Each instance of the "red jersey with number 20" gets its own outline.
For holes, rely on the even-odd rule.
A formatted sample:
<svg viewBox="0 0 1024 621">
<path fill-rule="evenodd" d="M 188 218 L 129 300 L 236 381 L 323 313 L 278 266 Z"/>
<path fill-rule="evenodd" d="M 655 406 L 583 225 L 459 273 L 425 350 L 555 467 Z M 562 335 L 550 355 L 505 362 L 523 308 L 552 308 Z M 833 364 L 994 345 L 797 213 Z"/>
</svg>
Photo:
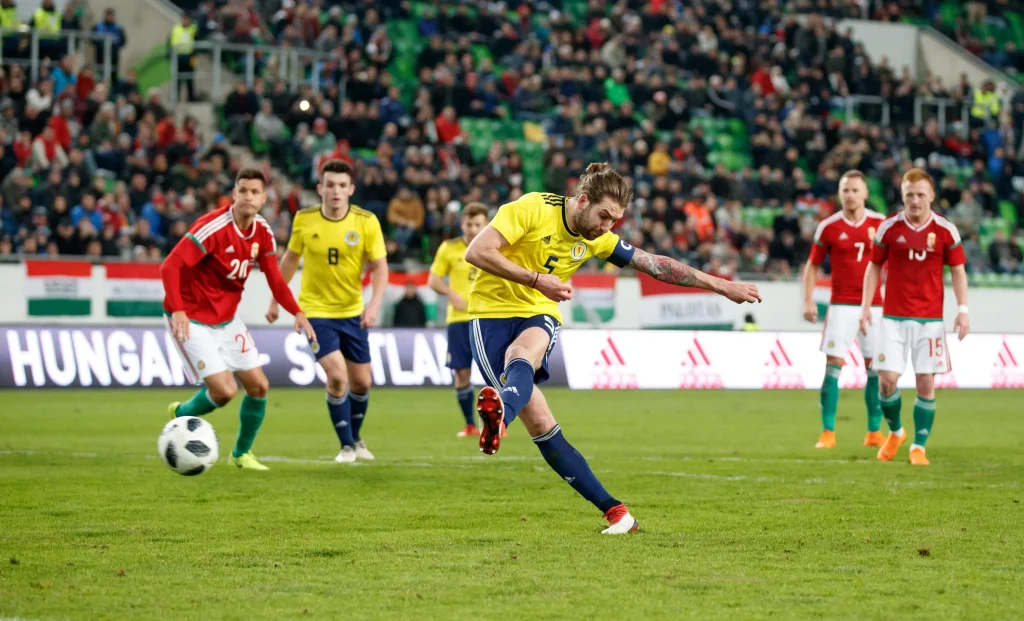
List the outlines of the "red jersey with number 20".
<svg viewBox="0 0 1024 621">
<path fill-rule="evenodd" d="M 860 221 L 855 223 L 850 220 L 840 211 L 820 222 L 815 233 L 810 255 L 811 264 L 820 266 L 829 255 L 831 264 L 831 304 L 850 305 L 861 305 L 864 275 L 872 256 L 872 244 L 875 234 L 885 219 L 883 215 L 871 210 L 866 210 Z M 882 305 L 881 286 L 875 293 L 873 305 Z"/>
<path fill-rule="evenodd" d="M 877 234 L 871 262 L 880 265 L 888 263 L 887 293 L 883 308 L 883 315 L 887 317 L 931 321 L 942 319 L 944 298 L 943 265 L 956 266 L 966 262 L 960 236 L 954 224 L 934 213 L 920 226 L 914 227 L 907 220 L 904 211 L 882 222 Z"/>
<path fill-rule="evenodd" d="M 186 237 L 181 240 L 175 250 L 184 254 L 185 267 L 180 271 L 181 309 L 170 308 L 170 301 L 165 297 L 164 308 L 168 313 L 184 309 L 189 319 L 207 325 L 217 325 L 229 322 L 234 318 L 248 277 L 255 265 L 267 274 L 266 260 L 276 263 L 276 244 L 270 224 L 258 213 L 249 231 L 240 231 L 235 221 L 230 205 L 204 215 L 194 223 Z"/>
</svg>

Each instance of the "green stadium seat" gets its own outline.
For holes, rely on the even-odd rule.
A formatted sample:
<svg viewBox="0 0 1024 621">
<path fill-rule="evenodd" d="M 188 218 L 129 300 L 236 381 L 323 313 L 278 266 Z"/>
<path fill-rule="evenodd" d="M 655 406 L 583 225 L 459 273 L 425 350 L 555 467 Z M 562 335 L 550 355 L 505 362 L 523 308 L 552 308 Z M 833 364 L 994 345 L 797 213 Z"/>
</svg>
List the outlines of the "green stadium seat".
<svg viewBox="0 0 1024 621">
<path fill-rule="evenodd" d="M 998 203 L 1000 217 L 1005 221 L 1006 221 L 1010 230 L 1015 230 L 1017 227 L 1017 215 L 1015 205 L 1010 201 L 1005 201 L 1005 200 Z"/>
</svg>

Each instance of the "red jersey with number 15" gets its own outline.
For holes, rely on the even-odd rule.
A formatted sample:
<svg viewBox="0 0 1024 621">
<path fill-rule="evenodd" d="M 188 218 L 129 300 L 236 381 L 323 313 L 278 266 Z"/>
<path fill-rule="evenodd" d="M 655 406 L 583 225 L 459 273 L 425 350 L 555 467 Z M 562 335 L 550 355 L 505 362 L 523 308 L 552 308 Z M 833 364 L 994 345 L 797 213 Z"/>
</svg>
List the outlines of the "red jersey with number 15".
<svg viewBox="0 0 1024 621">
<path fill-rule="evenodd" d="M 891 318 L 933 321 L 942 319 L 944 296 L 943 265 L 957 266 L 966 262 L 960 236 L 954 224 L 934 213 L 920 226 L 912 226 L 906 218 L 904 211 L 883 222 L 877 233 L 871 262 L 880 265 L 888 263 L 887 293 L 883 308 L 883 315 Z"/>
<path fill-rule="evenodd" d="M 256 264 L 265 272 L 264 264 L 267 259 L 276 262 L 276 244 L 270 224 L 258 214 L 249 230 L 242 232 L 236 224 L 231 205 L 206 214 L 195 222 L 186 236 L 179 242 L 187 264 L 180 272 L 180 290 L 185 312 L 190 320 L 209 325 L 217 325 L 229 322 L 234 318 L 247 279 Z M 172 312 L 167 298 L 163 305 L 167 312 Z"/>
<path fill-rule="evenodd" d="M 811 264 L 820 266 L 829 255 L 831 264 L 831 304 L 850 305 L 860 305 L 862 300 L 864 274 L 872 256 L 872 244 L 875 234 L 885 219 L 883 215 L 871 210 L 865 210 L 863 217 L 856 224 L 850 220 L 840 211 L 821 221 L 815 233 L 810 255 Z M 882 305 L 881 286 L 875 293 L 873 305 Z"/>
</svg>

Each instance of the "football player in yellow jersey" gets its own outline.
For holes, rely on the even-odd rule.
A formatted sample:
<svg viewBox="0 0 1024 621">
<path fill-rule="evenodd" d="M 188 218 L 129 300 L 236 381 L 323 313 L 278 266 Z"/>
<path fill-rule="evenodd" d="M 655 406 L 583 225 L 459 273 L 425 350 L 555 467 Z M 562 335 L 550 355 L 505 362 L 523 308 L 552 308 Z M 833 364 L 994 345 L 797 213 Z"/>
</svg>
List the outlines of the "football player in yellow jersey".
<svg viewBox="0 0 1024 621">
<path fill-rule="evenodd" d="M 477 410 L 481 418 L 480 450 L 488 455 L 498 451 L 502 430 L 518 416 L 549 465 L 580 494 L 602 511 L 609 523 L 604 534 L 625 534 L 640 527 L 627 508 L 604 489 L 581 454 L 565 439 L 540 390 L 534 387 L 548 379 L 548 357 L 555 343 L 561 321 L 557 303 L 573 298 L 568 280 L 589 257 L 605 258 L 618 267 L 628 266 L 666 283 L 714 291 L 737 303 L 761 301 L 756 285 L 726 281 L 706 274 L 673 259 L 643 252 L 609 231 L 632 200 L 632 188 L 606 164 L 589 164 L 573 198 L 534 192 L 501 207 L 491 224 L 470 244 L 464 259 L 481 270 L 471 288 L 469 311 L 472 317 L 471 338 L 472 353 L 488 384 L 477 396 Z"/>
<path fill-rule="evenodd" d="M 341 463 L 375 459 L 360 435 L 368 406 L 369 390 L 372 384 L 368 328 L 376 325 L 388 280 L 386 252 L 380 223 L 374 214 L 348 203 L 355 189 L 351 166 L 342 160 L 329 160 L 321 168 L 318 190 L 322 200 L 321 206 L 300 211 L 295 216 L 288 248 L 281 260 L 281 272 L 286 282 L 290 281 L 298 268 L 300 256 L 304 259 L 299 296 L 300 304 L 307 313 L 317 338 L 311 345 L 315 357 L 325 372 L 327 379 L 327 406 L 341 449 L 334 461 Z M 371 266 L 372 298 L 364 309 L 362 293 L 362 272 L 367 261 Z M 273 301 L 267 313 L 268 322 L 276 321 L 279 306 Z"/>
<path fill-rule="evenodd" d="M 488 208 L 481 203 L 468 203 L 463 210 L 461 220 L 462 237 L 444 241 L 438 249 L 430 271 L 428 285 L 439 294 L 448 298 L 447 317 L 447 365 L 453 372 L 457 398 L 465 420 L 465 427 L 458 433 L 458 437 L 475 437 L 480 434 L 475 424 L 473 409 L 473 389 L 471 385 L 472 354 L 469 339 L 470 318 L 467 307 L 471 285 L 479 269 L 465 262 L 464 257 L 467 247 L 487 224 Z M 448 284 L 443 281 L 448 276 Z"/>
</svg>

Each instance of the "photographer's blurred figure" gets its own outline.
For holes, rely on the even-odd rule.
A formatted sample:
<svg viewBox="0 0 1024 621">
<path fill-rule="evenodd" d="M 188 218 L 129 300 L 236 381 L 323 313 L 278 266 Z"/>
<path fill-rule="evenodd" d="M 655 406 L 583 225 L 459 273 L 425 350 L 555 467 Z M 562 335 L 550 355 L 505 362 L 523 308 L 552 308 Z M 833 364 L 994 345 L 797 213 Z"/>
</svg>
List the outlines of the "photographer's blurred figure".
<svg viewBox="0 0 1024 621">
<path fill-rule="evenodd" d="M 760 331 L 760 328 L 755 319 L 752 313 L 745 314 L 743 330 L 747 332 L 753 332 Z"/>
</svg>

